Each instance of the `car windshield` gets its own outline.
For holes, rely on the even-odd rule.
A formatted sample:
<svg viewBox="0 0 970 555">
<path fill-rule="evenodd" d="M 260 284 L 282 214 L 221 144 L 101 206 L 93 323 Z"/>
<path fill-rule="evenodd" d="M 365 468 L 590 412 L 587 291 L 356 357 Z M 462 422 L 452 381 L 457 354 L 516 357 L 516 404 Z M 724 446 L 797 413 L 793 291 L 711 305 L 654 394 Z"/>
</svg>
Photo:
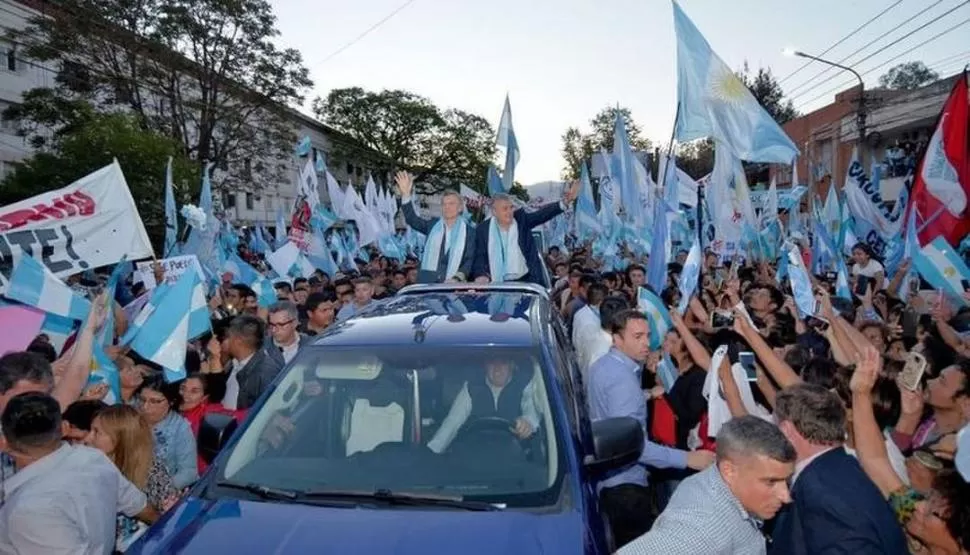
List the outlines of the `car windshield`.
<svg viewBox="0 0 970 555">
<path fill-rule="evenodd" d="M 218 480 L 295 491 L 387 491 L 426 495 L 445 495 L 512 506 L 533 507 L 555 503 L 564 467 L 537 350 L 532 348 L 416 346 L 403 347 L 311 347 L 302 352 L 237 441 L 218 473 Z"/>
</svg>

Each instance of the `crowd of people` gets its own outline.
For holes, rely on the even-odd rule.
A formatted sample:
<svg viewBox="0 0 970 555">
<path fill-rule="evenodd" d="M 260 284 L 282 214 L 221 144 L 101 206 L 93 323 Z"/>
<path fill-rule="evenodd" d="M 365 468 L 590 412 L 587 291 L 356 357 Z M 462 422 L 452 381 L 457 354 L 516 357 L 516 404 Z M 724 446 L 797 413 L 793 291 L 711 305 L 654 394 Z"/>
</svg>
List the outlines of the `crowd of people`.
<svg viewBox="0 0 970 555">
<path fill-rule="evenodd" d="M 744 262 L 704 252 L 699 282 L 682 315 L 679 280 L 689 253 L 677 251 L 661 291 L 646 285 L 647 260 L 625 253 L 625 271 L 606 270 L 587 244 L 575 242 L 540 253 L 530 231 L 569 208 L 575 188 L 562 201 L 531 211 L 496 198 L 490 219 L 473 228 L 460 216 L 461 198 L 445 195 L 441 218 L 423 219 L 409 203 L 410 177 L 398 178 L 407 223 L 427 236 L 423 255 L 396 261 L 374 253 L 353 272 L 277 280 L 275 304 L 260 306 L 259 294 L 227 273 L 208 301 L 213 331 L 193 341 L 186 354 L 186 378 L 170 384 L 161 367 L 128 349 L 114 348 L 109 353 L 120 373 L 119 399 L 103 384 L 89 384 L 92 346 L 107 317 L 106 302 L 93 302 L 91 315 L 62 354 L 42 335 L 24 350 L 0 357 L 0 409 L 3 435 L 0 553 L 107 553 L 122 551 L 177 502 L 207 468 L 196 443 L 203 417 L 215 412 L 241 419 L 280 372 L 316 336 L 412 283 L 538 281 L 544 263 L 553 277 L 552 298 L 571 337 L 591 420 L 629 415 L 643 424 L 646 438 L 639 461 L 606 477 L 598 486 L 599 504 L 619 553 L 967 553 L 970 548 L 970 489 L 957 438 L 970 421 L 970 341 L 955 302 L 928 290 L 901 301 L 899 280 L 891 279 L 862 245 L 855 249 L 852 275 L 869 277 L 871 285 L 853 299 L 836 298 L 832 276 L 811 276 L 819 312 L 801 315 L 786 280 L 778 280 L 773 264 Z M 669 330 L 640 305 L 643 290 L 658 296 L 669 313 Z M 128 323 L 117 309 L 114 334 L 121 337 Z M 139 284 L 126 284 L 124 294 L 138 293 Z"/>
</svg>

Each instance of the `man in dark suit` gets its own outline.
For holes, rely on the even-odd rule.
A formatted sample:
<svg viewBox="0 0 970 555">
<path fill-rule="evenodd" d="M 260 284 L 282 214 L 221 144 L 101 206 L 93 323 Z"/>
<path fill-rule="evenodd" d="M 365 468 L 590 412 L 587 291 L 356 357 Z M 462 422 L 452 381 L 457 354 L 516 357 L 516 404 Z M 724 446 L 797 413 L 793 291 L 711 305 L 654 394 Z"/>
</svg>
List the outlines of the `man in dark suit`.
<svg viewBox="0 0 970 555">
<path fill-rule="evenodd" d="M 407 224 L 427 237 L 417 280 L 421 283 L 436 283 L 458 281 L 466 281 L 470 274 L 474 258 L 475 232 L 460 215 L 462 208 L 462 199 L 458 192 L 451 190 L 445 192 L 442 197 L 441 204 L 442 217 L 426 219 L 418 215 L 415 209 L 412 195 L 413 185 L 412 176 L 405 172 L 398 172 L 395 179 L 402 196 L 402 210 Z"/>
<path fill-rule="evenodd" d="M 481 223 L 476 230 L 475 260 L 471 271 L 476 283 L 499 283 L 507 281 L 518 281 L 542 284 L 542 262 L 531 230 L 562 214 L 575 199 L 579 189 L 578 182 L 565 192 L 560 202 L 548 204 L 531 213 L 523 208 L 515 210 L 512 199 L 507 195 L 501 194 L 493 196 L 492 217 Z"/>
<path fill-rule="evenodd" d="M 270 306 L 268 310 L 268 341 L 265 347 L 266 354 L 282 368 L 292 360 L 303 347 L 313 341 L 310 337 L 299 332 L 299 317 L 297 305 L 289 301 L 280 301 Z"/>
<path fill-rule="evenodd" d="M 232 360 L 231 367 L 226 385 L 226 393 L 223 399 L 223 405 L 229 410 L 245 410 L 251 407 L 259 397 L 270 385 L 281 369 L 280 364 L 268 356 L 263 347 L 265 336 L 265 325 L 256 317 L 245 315 L 236 317 L 230 322 L 226 337 L 226 349 Z"/>
<path fill-rule="evenodd" d="M 844 448 L 846 421 L 845 409 L 836 394 L 820 386 L 801 384 L 781 390 L 776 397 L 775 415 L 781 430 L 795 449 L 797 456 L 791 491 L 793 501 L 777 517 L 772 536 L 771 553 L 790 555 L 836 553 L 871 554 L 904 554 L 909 553 L 903 532 L 890 506 L 876 486 L 866 475 L 855 458 L 847 454 Z"/>
</svg>

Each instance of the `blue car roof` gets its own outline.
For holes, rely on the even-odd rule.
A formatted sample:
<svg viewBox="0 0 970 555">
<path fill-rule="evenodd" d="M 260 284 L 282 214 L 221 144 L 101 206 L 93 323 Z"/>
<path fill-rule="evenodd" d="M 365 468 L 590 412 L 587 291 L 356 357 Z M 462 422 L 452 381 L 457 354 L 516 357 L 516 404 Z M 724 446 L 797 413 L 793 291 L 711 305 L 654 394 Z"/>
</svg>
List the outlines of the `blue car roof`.
<svg viewBox="0 0 970 555">
<path fill-rule="evenodd" d="M 529 346 L 538 344 L 541 336 L 539 322 L 543 321 L 543 304 L 548 302 L 539 295 L 506 291 L 432 292 L 401 295 L 384 300 L 337 324 L 315 340 L 314 346 L 385 346 L 390 345 L 413 346 L 417 343 L 424 345 L 459 346 Z"/>
</svg>

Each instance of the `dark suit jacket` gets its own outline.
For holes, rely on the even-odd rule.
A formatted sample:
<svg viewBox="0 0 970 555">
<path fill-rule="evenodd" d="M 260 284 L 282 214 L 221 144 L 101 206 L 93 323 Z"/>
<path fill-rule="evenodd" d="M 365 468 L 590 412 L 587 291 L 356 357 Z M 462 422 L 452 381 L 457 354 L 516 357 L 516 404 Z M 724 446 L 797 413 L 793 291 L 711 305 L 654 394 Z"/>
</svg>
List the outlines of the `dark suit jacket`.
<svg viewBox="0 0 970 555">
<path fill-rule="evenodd" d="M 239 383 L 239 392 L 236 409 L 243 410 L 249 409 L 257 400 L 262 393 L 266 391 L 281 369 L 280 364 L 268 356 L 265 350 L 259 349 L 254 354 L 247 364 L 237 373 L 237 379 Z"/>
<path fill-rule="evenodd" d="M 542 262 L 534 239 L 531 233 L 532 229 L 563 213 L 559 202 L 548 204 L 533 212 L 529 212 L 522 208 L 514 211 L 514 217 L 518 227 L 518 243 L 527 263 L 528 271 L 519 281 L 542 284 Z M 490 224 L 490 219 L 479 224 L 476 231 L 475 261 L 472 267 L 472 280 L 482 276 L 492 277 L 488 255 L 488 247 Z"/>
<path fill-rule="evenodd" d="M 785 507 L 777 516 L 769 553 L 786 555 L 817 554 L 905 554 L 909 553 L 903 532 L 889 504 L 875 485 L 866 475 L 855 458 L 849 455 L 841 448 L 836 448 L 816 458 L 799 475 L 791 491 L 793 502 Z"/>
<path fill-rule="evenodd" d="M 271 336 L 264 341 L 264 350 L 269 358 L 273 360 L 281 369 L 286 365 L 282 353 L 273 341 Z M 307 345 L 313 342 L 314 338 L 301 333 L 299 336 L 299 344 L 298 351 Z"/>
<path fill-rule="evenodd" d="M 438 218 L 425 219 L 418 215 L 415 210 L 412 201 L 402 205 L 402 210 L 407 224 L 414 229 L 427 236 L 440 219 Z M 466 237 L 464 249 L 458 271 L 462 274 L 463 280 L 469 280 L 475 256 L 476 237 L 474 229 L 468 226 L 466 230 Z M 447 276 L 448 257 L 442 254 L 439 258 L 435 281 L 439 283 L 444 281 L 451 276 Z"/>
</svg>

